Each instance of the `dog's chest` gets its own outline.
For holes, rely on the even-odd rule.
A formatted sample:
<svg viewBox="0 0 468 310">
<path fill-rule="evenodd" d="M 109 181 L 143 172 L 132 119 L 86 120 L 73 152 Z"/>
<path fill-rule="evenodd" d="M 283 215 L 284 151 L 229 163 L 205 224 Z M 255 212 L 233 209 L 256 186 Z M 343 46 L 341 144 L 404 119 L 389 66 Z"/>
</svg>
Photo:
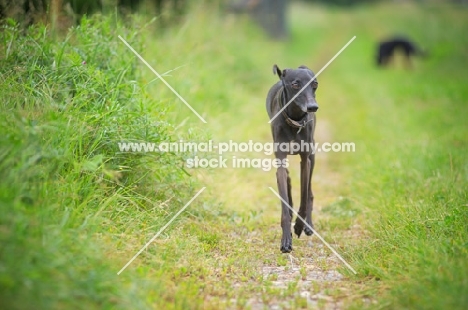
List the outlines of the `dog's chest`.
<svg viewBox="0 0 468 310">
<path fill-rule="evenodd" d="M 281 130 L 278 130 L 278 134 L 275 140 L 277 141 L 286 142 L 295 142 L 300 143 L 301 141 L 310 142 L 314 139 L 312 135 L 313 131 L 313 124 L 311 123 L 302 128 L 299 132 L 299 128 L 292 127 L 286 124 L 285 124 L 279 128 Z"/>
</svg>

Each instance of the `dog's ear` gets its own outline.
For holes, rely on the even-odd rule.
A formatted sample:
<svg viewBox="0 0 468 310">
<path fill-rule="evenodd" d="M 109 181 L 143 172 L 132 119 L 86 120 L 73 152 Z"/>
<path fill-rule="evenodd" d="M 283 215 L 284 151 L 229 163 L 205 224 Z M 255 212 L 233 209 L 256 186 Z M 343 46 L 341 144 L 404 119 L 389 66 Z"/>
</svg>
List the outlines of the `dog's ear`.
<svg viewBox="0 0 468 310">
<path fill-rule="evenodd" d="M 273 74 L 277 74 L 281 80 L 282 74 L 282 73 L 279 67 L 275 64 L 273 66 Z"/>
<path fill-rule="evenodd" d="M 303 65 L 302 65 L 297 68 L 301 69 L 305 69 L 310 70 L 307 66 Z"/>
</svg>

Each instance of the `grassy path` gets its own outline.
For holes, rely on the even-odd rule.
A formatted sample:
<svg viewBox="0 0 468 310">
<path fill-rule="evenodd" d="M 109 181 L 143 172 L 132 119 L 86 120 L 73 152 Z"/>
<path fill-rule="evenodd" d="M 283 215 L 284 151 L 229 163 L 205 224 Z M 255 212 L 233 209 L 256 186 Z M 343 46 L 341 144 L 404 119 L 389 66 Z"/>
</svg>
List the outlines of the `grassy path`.
<svg viewBox="0 0 468 310">
<path fill-rule="evenodd" d="M 327 309 L 341 308 L 343 303 L 355 298 L 356 284 L 348 280 L 346 268 L 316 236 L 294 238 L 294 251 L 290 254 L 280 254 L 279 247 L 281 229 L 279 224 L 280 214 L 280 203 L 268 187 L 276 188 L 276 170 L 264 171 L 258 168 L 232 168 L 231 160 L 233 156 L 252 158 L 273 158 L 262 154 L 230 153 L 223 156 L 228 159 L 228 168 L 196 171 L 197 177 L 206 185 L 212 201 L 209 211 L 214 217 L 197 219 L 194 225 L 199 225 L 206 230 L 206 235 L 216 239 L 216 262 L 205 262 L 205 267 L 218 277 L 219 268 L 230 271 L 223 274 L 209 290 L 204 291 L 205 307 L 220 305 L 229 305 L 233 307 L 258 309 L 269 308 L 303 308 L 318 306 Z M 277 79 L 267 71 L 273 64 L 264 65 L 263 61 L 248 70 L 265 70 L 256 74 L 262 76 L 262 87 L 252 90 L 248 88 L 235 95 L 228 89 L 227 93 L 237 97 L 224 104 L 221 113 L 213 103 L 209 105 L 212 109 L 205 113 L 208 124 L 202 128 L 212 133 L 212 139 L 217 142 L 235 141 L 240 142 L 271 142 L 270 129 L 264 103 L 267 90 Z M 342 222 L 333 219 L 335 214 L 323 210 L 325 206 L 340 205 L 342 199 L 342 177 L 336 169 L 331 169 L 327 154 L 317 154 L 317 162 L 313 182 L 316 197 L 314 211 L 316 230 L 342 255 L 345 238 L 353 234 L 348 219 Z M 300 63 L 290 55 L 282 55 L 285 47 L 272 43 L 261 42 L 262 47 L 277 48 L 277 55 L 267 58 L 268 63 L 275 57 L 279 64 L 292 65 L 307 64 L 311 66 L 319 60 L 325 64 L 341 46 L 341 42 L 336 42 L 336 51 L 326 44 L 313 52 L 314 45 L 292 46 L 303 58 Z M 318 112 L 317 142 L 333 142 L 332 123 Z M 293 194 L 296 211 L 299 201 L 299 158 L 292 156 L 290 160 L 290 170 L 293 182 Z M 249 53 L 248 57 L 258 61 L 258 56 Z M 326 98 L 321 109 L 326 110 Z M 208 84 L 207 88 L 215 87 Z"/>
<path fill-rule="evenodd" d="M 222 307 L 262 309 L 267 308 L 305 308 L 318 306 L 325 309 L 337 309 L 362 295 L 358 293 L 360 286 L 347 278 L 350 274 L 344 266 L 316 236 L 294 238 L 294 251 L 290 254 L 281 254 L 278 247 L 281 235 L 280 221 L 280 203 L 268 187 L 276 188 L 275 168 L 267 172 L 257 168 L 232 168 L 231 157 L 272 158 L 263 154 L 228 153 L 223 156 L 228 159 L 228 168 L 190 170 L 207 188 L 206 193 L 210 198 L 202 202 L 204 213 L 190 216 L 190 224 L 184 224 L 182 236 L 172 233 L 169 242 L 179 244 L 184 237 L 189 237 L 191 242 L 179 250 L 186 258 L 179 263 L 190 264 L 188 280 L 193 282 L 202 277 L 204 284 L 200 295 L 184 294 L 183 298 L 192 302 L 198 299 L 205 309 Z M 338 37 L 326 45 L 319 45 L 319 40 L 308 41 L 309 29 L 319 26 L 325 17 L 323 10 L 312 12 L 309 8 L 295 7 L 292 15 L 301 17 L 303 13 L 309 17 L 294 19 L 293 29 L 295 40 L 289 45 L 266 41 L 260 37 L 256 40 L 249 40 L 245 49 L 237 50 L 237 44 L 247 44 L 240 32 L 227 40 L 216 33 L 203 32 L 205 37 L 194 43 L 195 49 L 187 53 L 188 60 L 175 53 L 189 46 L 191 42 L 174 40 L 180 33 L 172 34 L 157 45 L 153 45 L 150 62 L 155 63 L 166 55 L 172 55 L 168 62 L 180 65 L 193 60 L 208 72 L 191 72 L 189 66 L 180 69 L 169 77 L 169 82 L 182 87 L 181 91 L 191 98 L 191 102 L 209 123 L 199 128 L 207 133 L 216 142 L 238 141 L 271 142 L 270 127 L 265 109 L 266 90 L 278 79 L 269 70 L 275 62 L 284 67 L 306 64 L 317 71 L 351 38 Z M 346 185 L 340 170 L 339 156 L 319 153 L 313 180 L 315 199 L 313 216 L 317 231 L 341 254 L 346 257 L 345 245 L 359 234 L 359 228 L 347 211 Z M 316 140 L 320 142 L 334 142 L 332 117 L 333 113 L 327 93 L 327 75 L 323 73 L 325 89 L 318 97 L 321 109 L 318 113 Z M 299 200 L 299 159 L 294 156 L 290 158 L 290 172 L 292 177 L 294 206 L 297 211 Z M 198 35 L 195 30 L 204 27 L 205 19 L 197 18 L 197 29 L 185 26 L 183 36 L 187 38 Z M 224 31 L 231 32 L 235 24 L 210 19 L 209 23 L 216 25 Z M 193 122 L 199 121 L 183 108 L 176 110 L 183 125 L 188 118 Z M 205 55 L 216 53 L 224 49 L 223 57 L 214 61 Z M 157 96 L 171 98 L 172 94 L 158 87 Z M 225 57 L 236 48 L 236 59 Z M 343 66 L 345 59 L 332 65 Z M 178 130 L 183 132 L 186 126 L 182 125 Z M 164 50 L 157 49 L 163 44 Z"/>
<path fill-rule="evenodd" d="M 241 249 L 244 257 L 255 268 L 251 270 L 254 278 L 252 285 L 258 287 L 253 294 L 239 293 L 235 301 L 244 299 L 252 309 L 261 309 L 265 307 L 302 307 L 319 305 L 334 308 L 340 304 L 340 297 L 346 295 L 345 290 L 349 290 L 345 277 L 337 271 L 341 264 L 338 260 L 321 242 L 317 237 L 303 237 L 294 239 L 294 251 L 290 254 L 280 254 L 279 249 L 279 242 L 281 235 L 281 229 L 279 223 L 280 205 L 278 200 L 267 187 L 273 187 L 276 191 L 276 178 L 274 169 L 268 172 L 258 169 L 235 169 L 231 168 L 222 171 L 216 170 L 208 182 L 209 189 L 220 203 L 225 212 L 237 214 L 242 220 L 234 230 L 239 230 L 244 226 L 247 232 L 230 234 L 230 243 L 234 248 Z M 328 169 L 327 157 L 320 154 L 317 159 L 318 170 L 314 177 L 314 189 L 317 194 L 314 212 L 318 231 L 328 237 L 333 237 L 330 241 L 335 248 L 340 249 L 340 242 L 335 243 L 335 238 L 346 233 L 345 231 L 333 231 L 334 236 L 328 236 L 329 229 L 324 224 L 329 216 L 322 211 L 323 205 L 340 200 L 336 190 L 340 185 L 340 176 Z M 237 111 L 236 116 L 241 119 L 253 114 L 264 116 L 251 118 L 251 122 L 246 128 L 238 127 L 238 136 L 226 136 L 222 133 L 214 136 L 214 140 L 223 141 L 231 139 L 245 142 L 247 137 L 254 138 L 253 133 L 260 137 L 267 137 L 270 132 L 262 104 L 249 111 Z M 299 198 L 299 159 L 292 157 L 290 170 L 293 181 L 293 196 L 297 206 Z M 318 140 L 331 142 L 326 120 L 320 120 L 317 130 Z M 214 223 L 210 225 L 220 225 L 220 230 L 226 230 L 224 219 L 219 223 Z M 258 142 L 271 142 L 268 138 L 260 138 Z M 224 125 L 236 127 L 236 122 Z M 245 155 L 239 153 L 238 157 Z"/>
<path fill-rule="evenodd" d="M 228 305 L 234 308 L 296 308 L 316 306 L 324 308 L 373 307 L 376 296 L 386 293 L 390 285 L 396 289 L 387 295 L 384 304 L 399 303 L 399 279 L 408 284 L 400 269 L 388 267 L 385 254 L 399 249 L 403 251 L 388 264 L 398 265 L 402 258 L 415 253 L 398 247 L 415 237 L 409 227 L 394 246 L 393 225 L 404 225 L 401 219 L 395 220 L 395 205 L 401 205 L 407 190 L 388 191 L 396 174 L 402 178 L 399 184 L 411 176 L 412 167 L 404 168 L 397 158 L 409 163 L 419 157 L 421 144 L 413 142 L 431 135 L 420 121 L 423 114 L 432 119 L 432 111 L 439 111 L 438 101 L 429 100 L 430 110 L 419 113 L 420 101 L 429 99 L 431 78 L 439 67 L 436 58 L 425 67 L 418 63 L 413 73 L 398 68 L 384 72 L 373 67 L 373 42 L 379 37 L 393 31 L 401 31 L 410 26 L 414 36 L 424 38 L 436 50 L 435 39 L 442 31 L 445 19 L 451 19 L 452 10 L 438 16 L 409 5 L 400 17 L 402 26 L 396 25 L 387 12 L 400 12 L 400 7 L 358 8 L 351 12 L 295 5 L 291 12 L 292 40 L 286 44 L 265 41 L 252 29 L 240 31 L 235 21 L 226 16 L 221 22 L 206 15 L 159 42 L 165 48 L 151 56 L 156 60 L 172 55 L 165 63 L 172 63 L 172 68 L 185 63 L 193 63 L 204 70 L 194 72 L 188 65 L 171 77 L 171 82 L 178 85 L 209 123 L 200 129 L 208 131 L 216 142 L 237 141 L 271 142 L 270 131 L 264 106 L 266 91 L 276 80 L 269 70 L 274 62 L 283 67 L 305 64 L 317 71 L 355 34 L 358 38 L 320 77 L 317 142 L 357 142 L 356 154 L 318 154 L 313 182 L 316 199 L 314 213 L 316 228 L 360 273 L 355 279 L 316 237 L 294 239 L 294 251 L 289 255 L 280 254 L 279 202 L 267 187 L 276 188 L 275 171 L 230 168 L 192 171 L 207 188 L 210 198 L 202 203 L 205 213 L 193 217 L 183 236 L 191 238 L 191 244 L 183 248 L 190 264 L 189 281 L 202 280 L 200 295 L 183 295 L 188 300 L 198 299 L 205 308 L 217 308 Z M 292 158 L 293 196 L 297 208 L 298 196 L 298 158 Z M 432 16 L 434 38 L 425 33 L 420 23 L 427 15 Z M 415 201 L 426 181 L 421 176 L 413 184 Z M 417 165 L 432 175 L 433 163 L 424 157 Z M 264 157 L 260 154 L 225 154 L 230 156 Z M 377 232 L 369 223 L 381 223 Z M 182 236 L 173 236 L 172 243 L 177 244 Z M 392 219 L 391 226 L 387 228 L 385 219 Z M 417 219 L 421 213 L 405 215 Z M 450 145 L 451 137 L 447 136 L 446 144 Z M 193 115 L 184 114 L 192 122 Z M 233 36 L 218 36 L 226 32 Z M 396 103 L 405 102 L 404 108 Z M 247 37 L 242 34 L 247 33 L 255 38 Z M 451 65 L 444 64 L 445 71 Z M 163 91 L 169 99 L 172 95 Z M 413 264 L 415 275 L 418 268 Z M 383 276 L 387 282 L 379 281 Z"/>
<path fill-rule="evenodd" d="M 249 261 L 256 266 L 256 285 L 261 288 L 254 294 L 241 294 L 236 299 L 247 299 L 246 304 L 253 309 L 276 308 L 300 308 L 319 307 L 325 309 L 338 309 L 358 296 L 359 285 L 347 279 L 348 272 L 342 263 L 316 236 L 308 237 L 303 235 L 300 239 L 294 238 L 293 243 L 294 251 L 290 254 L 280 254 L 279 249 L 279 241 L 281 237 L 280 218 L 280 202 L 267 187 L 277 190 L 275 168 L 267 172 L 260 169 L 229 169 L 225 171 L 215 171 L 209 184 L 225 209 L 239 214 L 248 220 L 249 236 L 237 234 L 231 239 L 235 247 L 247 247 L 245 254 Z M 331 169 L 329 159 L 326 153 L 318 153 L 313 180 L 315 199 L 313 216 L 317 231 L 343 256 L 344 246 L 350 236 L 355 237 L 359 230 L 358 225 L 348 225 L 350 221 L 341 222 L 334 220 L 333 205 L 339 206 L 343 199 L 341 188 L 346 187 L 339 169 Z M 221 121 L 219 125 L 228 128 L 235 127 L 234 131 L 214 131 L 214 139 L 220 141 L 247 141 L 251 139 L 262 143 L 271 142 L 270 126 L 265 111 L 263 94 L 259 92 L 246 102 L 225 112 L 232 116 Z M 324 65 L 346 41 L 342 42 L 337 38 L 326 45 L 304 44 L 302 39 L 284 47 L 286 55 L 277 61 L 287 66 L 305 64 L 319 70 L 318 63 Z M 333 122 L 322 115 L 320 110 L 318 114 L 318 123 L 316 131 L 316 142 L 335 142 L 332 132 Z M 296 156 L 290 156 L 290 169 L 293 185 L 293 196 L 294 206 L 297 211 L 300 196 L 299 191 L 300 159 Z M 309 27 L 304 22 L 312 18 L 299 19 L 301 24 L 294 24 L 293 27 Z M 327 99 L 319 97 L 319 103 L 323 101 L 322 110 L 327 110 Z M 301 16 L 301 7 L 294 7 L 294 16 Z M 276 81 L 276 77 L 271 77 L 271 85 Z M 327 205 L 332 212 L 323 211 Z M 237 156 L 249 157 L 246 153 Z M 288 55 L 291 48 L 295 53 Z M 321 17 L 320 10 L 315 16 Z M 261 157 L 261 153 L 252 157 Z"/>
<path fill-rule="evenodd" d="M 150 301 L 156 305 L 213 309 L 225 308 L 304 308 L 316 306 L 323 308 L 374 307 L 374 301 L 384 305 L 401 302 L 399 286 L 404 283 L 418 292 L 418 281 L 410 282 L 405 274 L 412 272 L 416 280 L 421 259 L 417 254 L 435 246 L 424 240 L 426 234 L 414 235 L 412 226 L 404 221 L 415 218 L 426 224 L 426 215 L 416 211 L 420 207 L 405 208 L 406 204 L 429 196 L 422 189 L 428 184 L 423 175 L 431 176 L 438 167 L 447 167 L 444 160 L 437 165 L 428 157 L 418 157 L 438 148 L 419 143 L 436 134 L 423 119 L 424 115 L 435 125 L 434 116 L 440 112 L 439 101 L 451 100 L 450 88 L 461 90 L 461 84 L 447 84 L 447 93 L 439 92 L 439 100 L 434 100 L 430 79 L 439 69 L 438 61 L 446 61 L 443 51 L 424 67 L 418 63 L 413 73 L 398 69 L 379 71 L 373 65 L 373 42 L 386 33 L 412 26 L 414 36 L 425 38 L 437 53 L 436 36 L 443 32 L 444 19 L 451 19 L 452 10 L 438 16 L 409 5 L 400 18 L 401 26 L 397 26 L 387 12 L 401 12 L 399 7 L 358 8 L 351 12 L 296 5 L 291 12 L 292 40 L 286 44 L 267 41 L 254 29 L 228 16 L 219 18 L 207 11 L 197 13 L 181 27 L 147 44 L 148 62 L 159 65 L 162 72 L 187 64 L 172 73 L 168 79 L 209 123 L 203 126 L 180 102 L 174 102 L 174 120 L 181 123 L 176 132 L 180 138 L 212 139 L 217 142 L 238 141 L 271 142 L 270 131 L 264 106 L 266 91 L 276 80 L 269 69 L 275 62 L 283 68 L 306 64 L 317 71 L 355 34 L 358 38 L 320 77 L 317 142 L 355 142 L 358 150 L 353 154 L 318 154 L 313 181 L 315 197 L 315 223 L 317 231 L 350 262 L 360 275 L 354 278 L 315 236 L 294 239 L 294 250 L 291 255 L 280 254 L 279 202 L 267 187 L 276 188 L 275 170 L 229 168 L 189 170 L 207 188 L 206 195 L 187 211 L 188 217 L 170 231 L 166 239 L 155 241 L 162 254 L 150 248 L 144 259 L 149 265 L 144 269 L 165 287 L 162 300 L 153 295 Z M 154 85 L 154 96 L 163 102 L 173 102 L 174 95 L 162 85 Z M 297 209 L 299 164 L 297 158 L 292 158 L 293 195 Z M 434 37 L 427 36 L 420 24 L 427 14 L 433 17 Z M 431 270 L 435 270 L 441 254 L 432 253 Z M 230 160 L 233 156 L 264 157 L 260 154 L 224 154 Z M 411 269 L 405 267 L 402 257 L 412 257 Z M 440 141 L 451 147 L 452 136 L 448 135 Z M 411 193 L 405 188 L 407 180 L 413 180 Z M 460 149 L 455 148 L 458 163 L 462 164 Z M 431 210 L 443 210 L 428 201 Z M 430 220 L 444 215 L 435 211 Z M 430 108 L 422 109 L 421 101 L 426 101 Z M 380 301 L 375 296 L 385 295 L 386 300 Z M 440 157 L 444 158 L 445 151 L 439 149 Z M 419 168 L 415 174 L 412 162 Z M 452 188 L 459 189 L 461 184 L 454 184 Z M 421 295 L 414 293 L 414 302 Z M 452 106 L 463 109 L 454 101 Z M 444 63 L 443 71 L 451 66 Z M 401 211 L 405 216 L 395 218 Z"/>
</svg>

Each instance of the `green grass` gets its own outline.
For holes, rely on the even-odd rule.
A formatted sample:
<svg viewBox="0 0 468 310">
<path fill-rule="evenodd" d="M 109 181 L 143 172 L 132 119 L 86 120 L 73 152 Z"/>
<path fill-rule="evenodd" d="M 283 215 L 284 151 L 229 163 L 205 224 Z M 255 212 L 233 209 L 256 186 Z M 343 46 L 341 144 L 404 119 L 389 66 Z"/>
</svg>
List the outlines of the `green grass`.
<svg viewBox="0 0 468 310">
<path fill-rule="evenodd" d="M 468 211 L 466 190 L 468 166 L 466 156 L 468 149 L 466 120 L 467 108 L 464 103 L 468 95 L 464 82 L 468 76 L 465 70 L 458 69 L 466 66 L 468 58 L 461 48 L 468 42 L 461 32 L 466 25 L 466 12 L 458 12 L 452 8 L 422 8 L 408 5 L 399 15 L 400 7 L 383 6 L 378 8 L 361 8 L 348 13 L 338 12 L 336 18 L 354 26 L 344 32 L 343 36 L 356 34 L 358 38 L 342 57 L 346 66 L 333 65 L 324 77 L 324 87 L 331 83 L 340 89 L 322 97 L 330 106 L 325 105 L 324 113 L 333 113 L 334 134 L 340 141 L 355 141 L 357 152 L 345 159 L 336 158 L 341 171 L 345 171 L 351 204 L 349 209 L 358 208 L 364 213 L 359 220 L 371 236 L 361 241 L 361 245 L 351 250 L 350 256 L 360 274 L 379 281 L 374 287 L 384 296 L 378 299 L 378 305 L 383 308 L 464 309 L 468 303 L 467 264 Z M 373 55 L 369 40 L 385 32 L 377 26 L 377 19 L 386 32 L 405 32 L 414 37 L 430 51 L 431 56 L 425 61 L 417 61 L 413 70 L 404 70 L 400 67 L 386 70 L 376 70 L 370 61 Z M 331 213 L 341 209 L 337 205 L 329 205 Z M 451 20 L 457 27 L 446 27 Z M 358 301 L 356 308 L 363 307 Z"/>
<path fill-rule="evenodd" d="M 166 219 L 192 192 L 191 182 L 179 167 L 182 160 L 179 156 L 169 154 L 119 154 L 117 143 L 121 141 L 172 141 L 173 126 L 166 119 L 164 106 L 148 97 L 137 82 L 136 60 L 121 43 L 115 40 L 117 34 L 126 34 L 128 40 L 137 47 L 142 45 L 136 35 L 109 19 L 103 22 L 83 21 L 80 27 L 71 30 L 64 40 L 55 41 L 49 30 L 42 26 L 33 27 L 23 34 L 13 22 L 8 23 L 0 33 L 2 44 L 0 60 L 2 69 L 0 77 L 2 113 L 0 125 L 2 131 L 0 168 L 2 179 L 0 194 L 1 221 L 0 281 L 2 309 L 41 308 L 45 309 L 66 307 L 83 308 L 138 307 L 145 304 L 136 288 L 129 288 L 116 278 L 115 255 L 107 257 L 103 254 L 111 248 L 105 241 L 113 241 L 112 251 L 117 253 L 128 240 L 119 236 L 127 234 L 147 234 L 163 224 Z M 173 204 L 162 204 L 170 198 Z M 119 259 L 122 267 L 126 257 Z"/>
<path fill-rule="evenodd" d="M 467 150 L 466 102 L 467 98 L 466 12 L 457 8 L 391 4 L 357 7 L 349 10 L 293 4 L 290 14 L 292 38 L 287 42 L 270 42 L 246 19 L 222 14 L 204 5 L 192 9 L 189 16 L 160 34 L 157 23 L 144 24 L 145 18 L 137 18 L 133 27 L 124 26 L 111 17 L 87 19 L 65 36 L 55 35 L 39 25 L 23 33 L 10 23 L 0 33 L 0 100 L 2 108 L 0 146 L 0 309 L 53 309 L 62 308 L 97 309 L 192 309 L 247 308 L 259 303 L 266 307 L 281 305 L 285 310 L 312 306 L 297 292 L 304 289 L 301 282 L 315 272 L 338 270 L 347 277 L 339 281 L 313 281 L 306 290 L 312 295 L 327 297 L 314 300 L 317 307 L 326 308 L 339 301 L 346 308 L 464 309 L 468 303 L 468 273 Z M 315 223 L 317 229 L 359 273 L 354 277 L 314 238 L 294 239 L 294 264 L 299 271 L 287 281 L 282 280 L 291 269 L 291 257 L 279 253 L 279 203 L 267 187 L 276 187 L 275 172 L 257 169 L 193 170 L 181 168 L 188 154 L 157 153 L 135 154 L 118 152 L 117 141 L 169 142 L 179 139 L 229 141 L 271 141 L 264 104 L 267 89 L 278 79 L 270 71 L 275 62 L 282 68 L 306 64 L 317 72 L 354 34 L 358 38 L 319 77 L 318 142 L 355 141 L 357 152 L 318 154 L 314 182 L 316 200 Z M 430 51 L 429 59 L 416 61 L 413 71 L 397 67 L 381 70 L 374 68 L 374 41 L 388 33 L 406 33 Z M 124 37 L 160 73 L 174 70 L 164 77 L 208 122 L 206 126 L 117 39 L 117 35 Z M 203 185 L 208 189 L 119 276 L 115 274 Z M 298 192 L 298 167 L 296 158 L 291 168 L 295 198 Z M 280 270 L 265 277 L 262 271 L 266 266 Z"/>
</svg>

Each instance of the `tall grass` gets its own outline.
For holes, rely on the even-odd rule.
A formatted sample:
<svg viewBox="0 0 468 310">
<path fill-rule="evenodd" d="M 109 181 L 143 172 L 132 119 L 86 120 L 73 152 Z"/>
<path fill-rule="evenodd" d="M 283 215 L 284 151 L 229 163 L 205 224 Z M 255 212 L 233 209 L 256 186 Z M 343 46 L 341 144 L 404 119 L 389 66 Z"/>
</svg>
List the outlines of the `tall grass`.
<svg viewBox="0 0 468 310">
<path fill-rule="evenodd" d="M 104 255 L 109 249 L 103 246 L 103 239 L 111 237 L 116 239 L 124 233 L 147 234 L 149 226 L 157 226 L 182 202 L 192 195 L 192 187 L 181 167 L 181 158 L 175 154 L 137 154 L 119 153 L 118 141 L 136 141 L 167 142 L 176 139 L 173 126 L 167 119 L 164 105 L 156 100 L 152 100 L 140 85 L 136 58 L 116 37 L 121 34 L 136 48 L 142 48 L 144 37 L 139 33 L 126 29 L 110 17 L 100 21 L 84 19 L 79 27 L 71 29 L 65 38 L 56 40 L 54 35 L 44 26 L 34 26 L 23 33 L 12 20 L 0 32 L 0 98 L 2 113 L 0 117 L 0 174 L 2 178 L 0 185 L 0 307 L 4 309 L 105 308 L 117 306 L 137 308 L 145 304 L 136 300 L 137 292 L 116 279 L 116 264 L 108 261 Z M 153 215 L 148 223 L 147 212 Z M 170 198 L 172 204 L 162 204 Z"/>
</svg>

